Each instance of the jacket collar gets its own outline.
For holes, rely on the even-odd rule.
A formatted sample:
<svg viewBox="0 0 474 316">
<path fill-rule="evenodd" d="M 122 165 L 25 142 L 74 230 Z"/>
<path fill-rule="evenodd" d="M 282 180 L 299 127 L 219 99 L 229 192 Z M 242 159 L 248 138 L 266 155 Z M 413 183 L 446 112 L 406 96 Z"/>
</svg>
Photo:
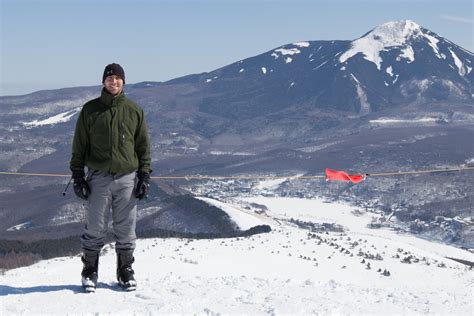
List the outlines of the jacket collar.
<svg viewBox="0 0 474 316">
<path fill-rule="evenodd" d="M 108 91 L 104 88 L 103 88 L 101 93 L 101 97 L 100 98 L 101 102 L 110 107 L 114 107 L 118 105 L 124 98 L 125 100 L 125 94 L 122 89 L 122 91 L 119 95 L 115 96 L 114 96 L 107 92 Z"/>
</svg>

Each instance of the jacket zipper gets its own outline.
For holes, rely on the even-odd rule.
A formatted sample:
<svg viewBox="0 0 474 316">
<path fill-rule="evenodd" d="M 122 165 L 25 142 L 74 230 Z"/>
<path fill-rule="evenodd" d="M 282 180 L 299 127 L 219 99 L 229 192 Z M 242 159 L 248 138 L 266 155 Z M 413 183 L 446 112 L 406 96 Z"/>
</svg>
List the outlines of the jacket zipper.
<svg viewBox="0 0 474 316">
<path fill-rule="evenodd" d="M 120 137 L 120 144 L 123 145 L 124 145 L 125 141 L 125 126 L 123 121 L 121 122 Z"/>
</svg>

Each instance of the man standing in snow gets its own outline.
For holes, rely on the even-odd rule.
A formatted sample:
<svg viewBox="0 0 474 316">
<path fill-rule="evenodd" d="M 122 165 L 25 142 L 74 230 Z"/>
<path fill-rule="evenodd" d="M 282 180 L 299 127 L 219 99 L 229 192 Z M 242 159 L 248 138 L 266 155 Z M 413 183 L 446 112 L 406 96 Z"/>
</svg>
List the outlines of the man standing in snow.
<svg viewBox="0 0 474 316">
<path fill-rule="evenodd" d="M 87 102 L 83 107 L 77 120 L 72 149 L 72 157 L 70 163 L 75 193 L 80 199 L 87 200 L 86 215 L 86 223 L 81 240 L 83 255 L 82 285 L 88 293 L 95 291 L 98 275 L 99 254 L 104 244 L 111 212 L 117 257 L 117 280 L 122 287 L 128 290 L 133 290 L 137 287 L 132 266 L 134 259 L 137 200 L 147 198 L 150 184 L 151 163 L 149 138 L 143 111 L 137 104 L 127 98 L 123 90 L 125 75 L 123 68 L 119 64 L 113 63 L 106 66 L 102 78 L 103 88 L 100 97 Z M 87 166 L 87 176 L 83 170 Z"/>
</svg>

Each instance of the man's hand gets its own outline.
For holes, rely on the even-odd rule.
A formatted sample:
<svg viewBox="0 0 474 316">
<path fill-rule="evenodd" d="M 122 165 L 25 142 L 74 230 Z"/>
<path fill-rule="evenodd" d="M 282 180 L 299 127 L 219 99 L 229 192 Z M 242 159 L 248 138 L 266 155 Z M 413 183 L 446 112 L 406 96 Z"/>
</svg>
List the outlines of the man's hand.
<svg viewBox="0 0 474 316">
<path fill-rule="evenodd" d="M 135 188 L 135 197 L 140 200 L 149 198 L 148 197 L 149 190 L 150 184 L 150 174 L 147 172 L 142 171 L 138 171 L 137 176 L 138 179 L 137 184 Z"/>
<path fill-rule="evenodd" d="M 74 191 L 77 197 L 78 197 L 84 200 L 87 200 L 89 195 L 91 191 L 89 186 L 86 180 L 85 179 L 85 174 L 83 170 L 79 169 L 78 170 L 74 170 L 72 171 L 73 185 Z"/>
</svg>

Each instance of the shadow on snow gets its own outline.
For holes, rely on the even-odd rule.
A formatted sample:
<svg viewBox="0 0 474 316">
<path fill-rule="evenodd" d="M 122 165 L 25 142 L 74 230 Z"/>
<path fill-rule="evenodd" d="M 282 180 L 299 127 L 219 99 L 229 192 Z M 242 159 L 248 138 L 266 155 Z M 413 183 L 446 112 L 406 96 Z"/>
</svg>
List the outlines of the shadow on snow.
<svg viewBox="0 0 474 316">
<path fill-rule="evenodd" d="M 19 295 L 37 293 L 44 293 L 64 291 L 69 291 L 75 293 L 73 294 L 85 293 L 81 285 L 46 285 L 42 286 L 22 287 L 15 287 L 3 285 L 0 285 L 0 296 L 15 295 Z M 123 291 L 118 284 L 114 284 L 98 283 L 98 289 L 103 288 L 119 292 L 123 292 Z"/>
</svg>

